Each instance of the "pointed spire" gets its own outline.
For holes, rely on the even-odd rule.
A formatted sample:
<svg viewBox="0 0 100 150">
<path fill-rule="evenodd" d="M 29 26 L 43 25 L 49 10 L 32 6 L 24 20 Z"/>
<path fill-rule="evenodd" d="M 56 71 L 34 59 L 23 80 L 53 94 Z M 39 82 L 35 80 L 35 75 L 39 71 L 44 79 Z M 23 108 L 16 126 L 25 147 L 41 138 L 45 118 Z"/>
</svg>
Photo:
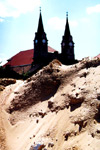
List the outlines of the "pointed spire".
<svg viewBox="0 0 100 150">
<path fill-rule="evenodd" d="M 70 31 L 68 19 L 68 12 L 66 12 L 66 23 L 64 36 L 69 37 L 70 35 Z"/>
<path fill-rule="evenodd" d="M 40 15 L 39 19 L 38 28 L 37 32 L 40 34 L 41 34 L 45 31 L 44 30 L 42 19 L 41 8 L 40 6 Z"/>
</svg>

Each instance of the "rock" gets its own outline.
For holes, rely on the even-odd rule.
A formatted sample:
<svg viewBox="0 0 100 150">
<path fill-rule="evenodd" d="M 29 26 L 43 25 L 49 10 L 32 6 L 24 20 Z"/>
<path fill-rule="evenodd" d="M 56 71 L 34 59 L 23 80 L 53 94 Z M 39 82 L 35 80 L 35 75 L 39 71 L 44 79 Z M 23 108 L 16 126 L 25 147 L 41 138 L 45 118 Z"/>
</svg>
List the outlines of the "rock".
<svg viewBox="0 0 100 150">
<path fill-rule="evenodd" d="M 34 145 L 31 145 L 30 149 L 28 150 L 33 150 L 34 149 Z"/>
<path fill-rule="evenodd" d="M 55 59 L 49 64 L 51 68 L 52 68 L 56 66 L 61 66 L 62 65 L 60 61 L 56 59 Z"/>
<path fill-rule="evenodd" d="M 53 100 L 49 100 L 48 103 L 48 107 L 49 109 L 53 108 L 53 104 L 54 104 Z"/>
<path fill-rule="evenodd" d="M 1 78 L 0 81 L 0 91 L 2 91 L 6 88 L 5 87 L 11 84 L 15 84 L 16 82 L 16 80 L 14 79 L 5 78 Z"/>
<path fill-rule="evenodd" d="M 3 85 L 0 85 L 0 91 L 3 91 L 5 88 Z"/>
<path fill-rule="evenodd" d="M 39 123 L 39 120 L 37 118 L 36 123 Z"/>
<path fill-rule="evenodd" d="M 53 141 L 52 143 L 48 143 L 48 147 L 53 147 L 54 145 Z"/>
<path fill-rule="evenodd" d="M 66 142 L 70 136 L 71 137 L 72 137 L 77 135 L 77 131 L 73 130 L 69 131 L 66 131 L 63 135 Z"/>
<path fill-rule="evenodd" d="M 70 104 L 73 105 L 81 103 L 84 101 L 84 96 L 82 96 L 80 92 L 74 91 L 76 92 L 70 93 L 68 95 L 69 100 L 70 98 Z"/>
<path fill-rule="evenodd" d="M 37 113 L 43 118 L 46 114 L 46 112 L 40 111 Z"/>
<path fill-rule="evenodd" d="M 15 84 L 16 83 L 16 79 L 6 78 L 1 78 L 0 81 L 0 85 L 7 86 L 11 84 Z"/>
</svg>

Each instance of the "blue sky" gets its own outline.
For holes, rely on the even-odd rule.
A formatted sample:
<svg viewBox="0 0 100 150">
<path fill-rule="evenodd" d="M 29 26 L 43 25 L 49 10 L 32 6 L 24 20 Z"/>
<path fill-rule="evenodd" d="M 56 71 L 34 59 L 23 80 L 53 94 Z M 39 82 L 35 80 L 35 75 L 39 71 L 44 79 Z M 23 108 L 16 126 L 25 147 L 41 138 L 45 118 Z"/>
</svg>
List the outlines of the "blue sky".
<svg viewBox="0 0 100 150">
<path fill-rule="evenodd" d="M 75 58 L 77 59 L 81 59 L 84 57 L 88 57 L 88 56 L 92 57 L 98 55 L 100 52 L 100 1 L 98 0 L 86 0 L 82 1 L 78 0 L 62 0 L 64 1 L 58 0 L 0 0 L 0 63 L 2 60 L 2 64 L 4 64 L 7 59 L 8 59 L 20 51 L 29 49 L 33 48 L 33 42 L 35 34 L 37 30 L 39 15 L 39 8 L 41 5 L 42 11 L 42 15 L 45 32 L 46 32 L 48 40 L 48 45 L 57 50 L 61 52 L 61 44 L 62 37 L 64 33 L 66 20 L 66 12 L 68 11 L 70 30 L 73 37 L 73 41 L 75 42 Z"/>
</svg>

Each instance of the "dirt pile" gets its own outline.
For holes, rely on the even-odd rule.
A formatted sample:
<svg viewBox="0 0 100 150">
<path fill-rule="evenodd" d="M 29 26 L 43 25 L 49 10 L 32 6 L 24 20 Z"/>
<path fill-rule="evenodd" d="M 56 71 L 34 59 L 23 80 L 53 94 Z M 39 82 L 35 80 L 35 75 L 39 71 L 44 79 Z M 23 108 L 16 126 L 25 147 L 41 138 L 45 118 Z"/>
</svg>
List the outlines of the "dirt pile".
<svg viewBox="0 0 100 150">
<path fill-rule="evenodd" d="M 6 88 L 5 87 L 11 84 L 15 84 L 16 82 L 16 80 L 15 79 L 7 78 L 0 78 L 0 91 L 2 91 Z"/>
<path fill-rule="evenodd" d="M 57 91 L 58 88 L 60 84 L 60 79 L 61 73 L 59 69 L 55 68 L 53 68 L 52 63 L 46 67 L 43 68 L 43 70 L 41 70 L 36 74 L 27 80 L 24 85 L 20 87 L 16 90 L 14 92 L 15 96 L 14 94 L 13 100 L 11 100 L 11 103 L 9 107 L 9 112 L 12 113 L 12 112 L 17 110 L 29 108 L 31 106 L 39 102 L 39 101 L 43 101 L 48 99 L 54 95 Z M 56 63 L 56 67 L 58 65 L 60 65 Z"/>
<path fill-rule="evenodd" d="M 24 82 L 19 80 L 16 84 L 6 87 L 4 91 L 0 93 L 2 110 L 3 118 L 1 127 L 3 125 L 6 140 L 5 143 L 9 150 L 22 150 L 20 149 L 27 150 L 39 149 L 56 150 L 94 150 L 92 149 L 99 150 L 100 148 L 100 59 L 93 59 L 85 58 L 77 64 L 70 66 L 66 66 L 62 65 L 59 61 L 55 60 L 41 70 L 36 74 Z"/>
</svg>

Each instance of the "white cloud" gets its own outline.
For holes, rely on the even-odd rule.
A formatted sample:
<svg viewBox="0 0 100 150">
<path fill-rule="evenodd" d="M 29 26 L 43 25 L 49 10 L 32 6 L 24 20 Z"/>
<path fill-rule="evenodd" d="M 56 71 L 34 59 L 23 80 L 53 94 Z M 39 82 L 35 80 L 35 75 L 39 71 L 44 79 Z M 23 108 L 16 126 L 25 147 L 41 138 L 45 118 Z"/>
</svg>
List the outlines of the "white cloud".
<svg viewBox="0 0 100 150">
<path fill-rule="evenodd" d="M 4 17 L 2 18 L 9 17 L 17 17 L 21 14 L 24 14 L 28 12 L 32 12 L 38 5 L 38 8 L 41 4 L 41 0 L 1 0 L 0 3 L 0 17 Z"/>
<path fill-rule="evenodd" d="M 100 13 L 100 4 L 90 7 L 89 6 L 86 10 L 88 14 L 96 13 Z"/>
<path fill-rule="evenodd" d="M 57 17 L 52 17 L 54 18 L 50 18 L 48 21 L 48 25 L 57 30 L 63 30 L 65 26 L 66 22 L 66 19 L 61 19 Z M 69 21 L 70 26 L 75 27 L 79 24 L 78 23 L 77 21 Z"/>
<path fill-rule="evenodd" d="M 90 22 L 89 18 L 85 18 L 85 17 L 80 20 L 82 23 L 89 23 Z"/>
<path fill-rule="evenodd" d="M 0 22 L 4 22 L 4 19 L 0 18 Z"/>
</svg>

